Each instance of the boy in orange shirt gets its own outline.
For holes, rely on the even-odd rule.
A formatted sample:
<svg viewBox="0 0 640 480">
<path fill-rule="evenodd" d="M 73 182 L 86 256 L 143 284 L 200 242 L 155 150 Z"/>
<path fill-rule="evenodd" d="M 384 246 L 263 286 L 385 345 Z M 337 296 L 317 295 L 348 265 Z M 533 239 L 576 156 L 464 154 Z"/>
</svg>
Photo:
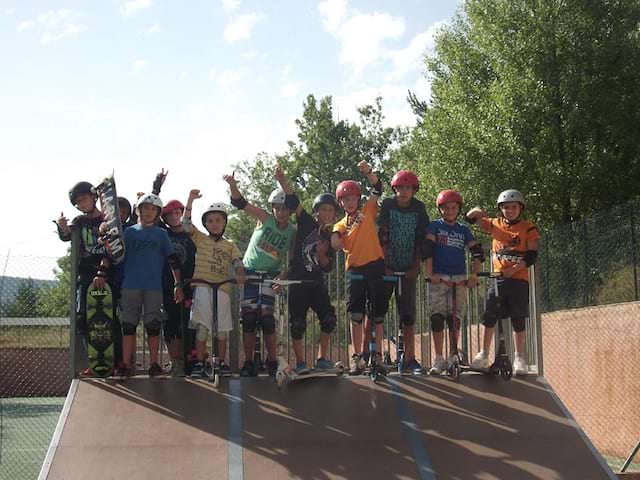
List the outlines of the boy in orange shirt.
<svg viewBox="0 0 640 480">
<path fill-rule="evenodd" d="M 334 225 L 331 241 L 332 247 L 336 250 L 341 249 L 346 253 L 345 268 L 348 273 L 362 275 L 364 280 L 350 280 L 347 275 L 347 308 L 351 321 L 351 334 L 354 352 L 350 361 L 349 375 L 357 375 L 363 373 L 362 365 L 363 337 L 363 321 L 367 312 L 366 305 L 370 305 L 371 321 L 375 322 L 376 334 L 376 355 L 380 356 L 382 350 L 383 322 L 388 309 L 388 302 L 383 281 L 385 270 L 382 248 L 379 241 L 376 223 L 376 218 L 378 211 L 378 200 L 382 193 L 382 184 L 378 176 L 366 161 L 361 161 L 358 165 L 359 170 L 365 175 L 372 186 L 370 196 L 361 208 L 360 202 L 361 190 L 359 184 L 351 180 L 344 181 L 339 184 L 336 191 L 336 198 L 345 212 L 345 217 Z M 377 363 L 382 367 L 381 356 Z"/>
<path fill-rule="evenodd" d="M 473 369 L 487 369 L 490 365 L 487 353 L 493 339 L 496 321 L 510 316 L 514 332 L 515 346 L 515 356 L 512 367 L 516 375 L 527 375 L 528 369 L 524 354 L 526 337 L 525 326 L 529 311 L 528 267 L 534 264 L 537 258 L 537 243 L 540 236 L 536 226 L 531 222 L 520 218 L 525 206 L 524 196 L 518 190 L 505 190 L 499 196 L 496 203 L 502 214 L 496 218 L 489 218 L 486 212 L 477 207 L 467 212 L 467 218 L 471 224 L 478 221 L 481 229 L 492 236 L 492 262 L 495 271 L 502 273 L 502 278 L 498 279 L 498 293 L 491 287 L 488 292 L 483 323 L 484 327 L 483 348 L 476 356 L 471 364 Z M 499 294 L 500 302 L 496 301 Z"/>
</svg>

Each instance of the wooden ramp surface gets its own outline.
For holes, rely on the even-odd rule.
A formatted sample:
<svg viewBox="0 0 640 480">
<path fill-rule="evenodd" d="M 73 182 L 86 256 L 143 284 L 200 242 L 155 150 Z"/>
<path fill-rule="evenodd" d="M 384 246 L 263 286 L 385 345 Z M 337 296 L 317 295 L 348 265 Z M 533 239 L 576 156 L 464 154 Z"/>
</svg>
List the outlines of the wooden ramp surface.
<svg viewBox="0 0 640 480">
<path fill-rule="evenodd" d="M 465 479 L 610 479 L 614 477 L 567 417 L 544 383 L 531 376 L 508 381 L 476 374 L 463 375 L 457 383 L 447 378 L 392 376 L 374 385 L 368 378 L 323 378 L 292 383 L 279 390 L 271 378 L 225 380 L 218 392 L 205 382 L 176 379 L 135 378 L 122 383 L 91 380 L 78 381 L 59 439 L 54 438 L 41 478 L 58 479 L 256 479 Z"/>
</svg>

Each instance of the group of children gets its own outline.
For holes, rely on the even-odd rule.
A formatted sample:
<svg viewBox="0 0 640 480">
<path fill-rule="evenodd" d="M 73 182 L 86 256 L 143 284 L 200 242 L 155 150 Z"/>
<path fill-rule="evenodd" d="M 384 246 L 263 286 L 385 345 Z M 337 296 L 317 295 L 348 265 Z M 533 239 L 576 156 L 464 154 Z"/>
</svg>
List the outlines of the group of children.
<svg viewBox="0 0 640 480">
<path fill-rule="evenodd" d="M 441 218 L 430 223 L 425 205 L 414 197 L 421 183 L 413 171 L 401 170 L 392 177 L 391 185 L 394 195 L 380 202 L 383 192 L 382 181 L 364 160 L 357 165 L 371 187 L 368 198 L 363 199 L 360 182 L 349 180 L 339 183 L 335 195 L 323 192 L 314 199 L 311 213 L 306 212 L 279 166 L 273 174 L 280 186 L 269 195 L 269 212 L 245 200 L 233 174 L 222 177 L 230 189 L 231 205 L 258 220 L 244 256 L 233 242 L 223 237 L 229 214 L 224 203 L 214 203 L 206 209 L 201 219 L 204 233 L 191 223 L 192 202 L 201 197 L 200 190 L 191 190 L 186 205 L 173 199 L 164 206 L 158 195 L 166 174 L 159 174 L 152 193 L 140 196 L 136 205 L 137 223 L 125 228 L 126 255 L 123 268 L 116 272 L 100 239 L 101 214 L 96 206 L 96 196 L 90 184 L 81 181 L 68 193 L 71 201 L 82 213 L 71 225 L 82 230 L 78 301 L 79 326 L 85 323 L 82 301 L 88 285 L 109 282 L 120 301 L 123 339 L 116 375 L 124 378 L 132 375 L 131 361 L 137 324 L 142 316 L 149 340 L 151 366 L 148 374 L 155 377 L 163 372 L 157 362 L 160 333 L 163 329 L 175 376 L 185 374 L 180 345 L 186 319 L 195 335 L 196 357 L 189 374 L 204 377 L 205 342 L 213 327 L 213 291 L 211 285 L 234 276 L 236 283 L 244 285 L 240 308 L 245 359 L 240 372 L 242 376 L 256 375 L 253 357 L 258 323 L 265 337 L 268 375 L 275 375 L 278 365 L 274 308 L 277 284 L 276 278 L 300 281 L 289 286 L 288 305 L 289 321 L 297 371 L 307 370 L 303 342 L 309 308 L 316 313 L 320 324 L 319 354 L 313 368 L 330 369 L 329 340 L 338 322 L 323 275 L 333 269 L 335 250 L 344 250 L 347 276 L 347 313 L 350 321 L 353 352 L 348 373 L 355 375 L 363 373 L 369 353 L 367 336 L 376 329 L 376 356 L 382 352 L 383 322 L 393 292 L 406 344 L 402 373 L 423 373 L 415 356 L 416 282 L 422 263 L 430 282 L 429 297 L 435 357 L 430 373 L 440 373 L 448 366 L 443 354 L 445 321 L 456 344 L 460 325 L 466 309 L 464 288 L 474 288 L 485 254 L 468 227 L 459 221 L 464 200 L 455 190 L 442 190 L 435 202 Z M 480 208 L 472 208 L 465 217 L 492 237 L 492 268 L 501 274 L 497 291 L 489 289 L 485 311 L 483 348 L 474 359 L 471 367 L 485 370 L 489 365 L 488 353 L 497 319 L 511 317 L 515 338 L 514 373 L 528 373 L 524 356 L 525 320 L 528 315 L 528 267 L 536 262 L 538 232 L 534 224 L 521 218 L 526 203 L 520 191 L 507 190 L 498 196 L 499 217 L 491 218 Z M 217 289 L 217 311 L 220 357 L 225 357 L 226 333 L 232 329 L 229 285 Z M 60 239 L 69 241 L 71 229 L 63 215 L 57 220 Z M 121 218 L 125 224 L 134 212 L 122 201 Z M 472 256 L 471 274 L 467 274 L 466 249 Z M 457 287 L 456 306 L 452 306 L 452 289 Z M 384 277 L 395 276 L 396 282 L 384 282 Z M 344 210 L 344 217 L 336 221 L 339 210 Z M 296 228 L 289 219 L 295 212 Z"/>
</svg>

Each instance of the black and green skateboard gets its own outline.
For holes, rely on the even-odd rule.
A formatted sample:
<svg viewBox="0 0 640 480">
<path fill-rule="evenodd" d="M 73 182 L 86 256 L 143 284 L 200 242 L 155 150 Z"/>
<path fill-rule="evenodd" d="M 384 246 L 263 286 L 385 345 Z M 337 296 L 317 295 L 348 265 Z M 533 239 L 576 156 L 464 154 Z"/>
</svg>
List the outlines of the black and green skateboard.
<svg viewBox="0 0 640 480">
<path fill-rule="evenodd" d="M 114 362 L 114 340 L 113 335 L 114 313 L 113 302 L 111 289 L 107 284 L 104 289 L 98 289 L 91 286 L 87 292 L 86 306 L 87 316 L 87 336 L 89 368 L 99 377 L 107 377 L 112 374 Z"/>
</svg>

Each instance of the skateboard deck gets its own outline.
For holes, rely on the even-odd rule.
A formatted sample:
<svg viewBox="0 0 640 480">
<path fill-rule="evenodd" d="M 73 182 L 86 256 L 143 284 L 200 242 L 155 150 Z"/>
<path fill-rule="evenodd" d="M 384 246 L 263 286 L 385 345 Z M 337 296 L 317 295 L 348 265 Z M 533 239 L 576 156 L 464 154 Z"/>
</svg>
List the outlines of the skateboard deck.
<svg viewBox="0 0 640 480">
<path fill-rule="evenodd" d="M 114 360 L 114 353 L 113 320 L 114 312 L 112 294 L 110 287 L 107 284 L 104 289 L 97 289 L 91 286 L 87 292 L 86 306 L 87 312 L 87 332 L 88 354 L 89 366 L 96 376 L 101 377 L 106 377 L 112 375 Z"/>
</svg>

